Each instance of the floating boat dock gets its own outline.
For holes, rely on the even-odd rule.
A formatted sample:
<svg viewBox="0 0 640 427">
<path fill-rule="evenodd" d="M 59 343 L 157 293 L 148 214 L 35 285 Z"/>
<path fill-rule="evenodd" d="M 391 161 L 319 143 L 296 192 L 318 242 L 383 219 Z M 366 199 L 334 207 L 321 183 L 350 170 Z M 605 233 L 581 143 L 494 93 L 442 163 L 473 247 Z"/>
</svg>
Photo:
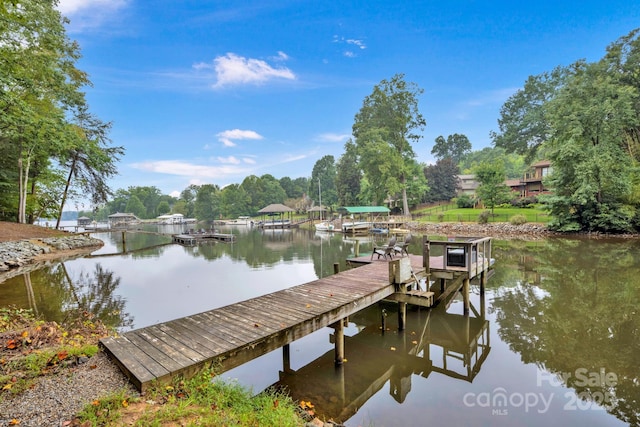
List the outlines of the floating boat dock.
<svg viewBox="0 0 640 427">
<path fill-rule="evenodd" d="M 234 234 L 230 234 L 211 232 L 203 232 L 205 233 L 180 234 L 172 235 L 172 242 L 188 246 L 197 244 L 197 243 L 205 241 L 212 241 L 231 242 L 235 241 L 236 237 Z"/>
<path fill-rule="evenodd" d="M 154 381 L 166 382 L 176 375 L 190 375 L 215 362 L 225 371 L 281 347 L 288 355 L 288 344 L 326 326 L 334 328 L 335 364 L 342 364 L 344 357 L 344 324 L 347 317 L 383 299 L 397 301 L 399 327 L 403 330 L 406 317 L 406 304 L 412 304 L 429 307 L 434 304 L 434 292 L 419 289 L 419 277 L 428 279 L 431 272 L 425 265 L 431 265 L 427 240 L 423 256 L 409 255 L 390 261 L 372 261 L 365 265 L 300 285 L 223 307 L 127 332 L 118 337 L 109 337 L 101 340 L 101 345 L 137 388 L 143 392 Z M 457 274 L 466 285 L 467 294 L 469 276 L 466 271 Z M 489 269 L 489 263 L 483 262 L 481 267 Z"/>
</svg>

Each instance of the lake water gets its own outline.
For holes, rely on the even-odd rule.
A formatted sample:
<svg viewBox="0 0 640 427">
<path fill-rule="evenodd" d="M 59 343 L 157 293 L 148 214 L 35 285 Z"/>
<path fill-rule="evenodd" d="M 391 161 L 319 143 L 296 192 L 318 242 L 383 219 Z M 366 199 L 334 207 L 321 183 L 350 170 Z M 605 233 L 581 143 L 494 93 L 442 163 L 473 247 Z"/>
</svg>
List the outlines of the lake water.
<svg viewBox="0 0 640 427">
<path fill-rule="evenodd" d="M 319 415 L 352 426 L 464 425 L 485 426 L 640 426 L 640 240 L 550 238 L 538 241 L 494 241 L 495 273 L 490 277 L 484 297 L 472 281 L 472 316 L 462 317 L 462 300 L 455 300 L 447 310 L 409 310 L 405 332 L 398 332 L 395 305 L 375 305 L 352 316 L 346 329 L 345 364 L 338 370 L 333 365 L 332 328 L 326 328 L 290 344 L 290 369 L 284 369 L 282 351 L 274 351 L 221 375 L 253 389 L 256 393 L 270 386 L 284 386 L 296 400 L 312 401 Z M 235 243 L 211 243 L 190 248 L 166 243 L 171 239 L 153 234 L 127 233 L 125 245 L 129 254 L 122 255 L 122 233 L 95 233 L 106 245 L 88 257 L 62 262 L 0 282 L 0 306 L 15 305 L 32 309 L 48 320 L 62 320 L 69 311 L 80 306 L 125 331 L 215 308 L 331 275 L 336 262 L 345 270 L 345 259 L 354 253 L 356 239 L 335 235 L 322 235 L 306 230 L 263 231 L 246 227 L 228 227 L 222 231 L 237 234 Z M 376 238 L 358 238 L 361 253 L 370 252 Z M 381 317 L 386 313 L 386 331 L 381 330 Z M 161 231 L 169 233 L 179 231 L 166 225 Z M 410 252 L 421 253 L 417 243 Z"/>
</svg>

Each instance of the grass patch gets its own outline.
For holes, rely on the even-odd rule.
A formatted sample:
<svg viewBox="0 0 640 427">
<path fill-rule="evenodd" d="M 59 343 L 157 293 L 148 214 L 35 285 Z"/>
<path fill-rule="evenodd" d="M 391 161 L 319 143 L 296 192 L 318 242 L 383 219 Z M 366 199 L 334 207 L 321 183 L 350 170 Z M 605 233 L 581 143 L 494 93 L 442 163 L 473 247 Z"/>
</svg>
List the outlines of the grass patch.
<svg viewBox="0 0 640 427">
<path fill-rule="evenodd" d="M 180 425 L 193 426 L 210 425 L 275 426 L 294 427 L 303 426 L 305 422 L 299 415 L 299 408 L 287 395 L 272 390 L 253 396 L 251 391 L 237 384 L 216 379 L 214 373 L 208 369 L 189 379 L 176 378 L 171 385 L 154 385 L 145 395 L 144 400 L 130 397 L 124 394 L 118 394 L 94 401 L 79 414 L 79 421 L 92 426 L 114 426 L 118 425 L 143 426 L 163 426 Z"/>
<path fill-rule="evenodd" d="M 417 221 L 424 222 L 464 222 L 477 223 L 479 215 L 487 209 L 460 208 L 453 207 L 451 209 L 419 214 L 414 216 Z M 516 215 L 522 215 L 528 223 L 540 223 L 545 224 L 549 222 L 550 218 L 546 211 L 538 207 L 532 208 L 495 208 L 493 214 L 489 214 L 488 222 L 509 222 L 512 217 Z"/>
</svg>

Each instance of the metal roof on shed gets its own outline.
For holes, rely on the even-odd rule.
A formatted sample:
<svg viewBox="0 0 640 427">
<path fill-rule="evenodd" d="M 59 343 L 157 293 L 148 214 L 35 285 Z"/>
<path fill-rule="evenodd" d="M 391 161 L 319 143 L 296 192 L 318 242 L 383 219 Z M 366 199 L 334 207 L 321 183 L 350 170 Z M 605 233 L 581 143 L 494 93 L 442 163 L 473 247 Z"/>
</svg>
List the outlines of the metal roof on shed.
<svg viewBox="0 0 640 427">
<path fill-rule="evenodd" d="M 345 207 L 338 208 L 338 211 L 346 212 L 350 214 L 359 213 L 389 213 L 390 209 L 384 206 L 349 206 Z"/>
</svg>

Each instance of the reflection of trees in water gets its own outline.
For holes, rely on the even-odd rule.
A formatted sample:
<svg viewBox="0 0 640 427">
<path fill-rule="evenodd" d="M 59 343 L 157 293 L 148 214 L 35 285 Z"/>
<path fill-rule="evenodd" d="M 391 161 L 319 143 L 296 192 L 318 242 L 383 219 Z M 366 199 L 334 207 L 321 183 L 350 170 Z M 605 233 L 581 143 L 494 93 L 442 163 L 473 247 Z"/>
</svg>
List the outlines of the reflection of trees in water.
<svg viewBox="0 0 640 427">
<path fill-rule="evenodd" d="M 522 247 L 518 252 L 521 270 L 525 261 L 531 257 L 528 268 L 533 268 L 540 279 L 538 287 L 526 281 L 497 283 L 496 277 L 492 278 L 493 285 L 501 287 L 493 302 L 500 335 L 513 351 L 520 352 L 523 362 L 534 363 L 554 374 L 572 374 L 566 385 L 575 389 L 577 394 L 600 404 L 603 396 L 612 396 L 608 411 L 618 418 L 635 426 L 640 425 L 640 373 L 638 369 L 638 355 L 640 351 L 640 317 L 637 312 L 640 301 L 640 261 L 636 255 L 640 250 L 640 241 L 619 241 L 550 239 L 531 247 Z M 618 384 L 612 385 L 596 381 L 588 382 L 576 376 L 576 370 L 582 369 L 586 376 L 600 372 L 601 368 L 616 375 Z"/>
<path fill-rule="evenodd" d="M 130 327 L 133 323 L 133 317 L 124 311 L 126 302 L 123 298 L 114 294 L 120 283 L 120 278 L 115 276 L 114 272 L 104 269 L 101 264 L 97 263 L 93 272 L 85 272 L 83 269 L 75 281 L 70 278 L 63 263 L 61 264 L 67 278 L 67 284 L 73 297 L 73 301 L 67 301 L 63 306 L 67 310 L 79 309 L 91 313 L 97 318 L 101 320 L 105 325 L 113 327 Z"/>
</svg>

